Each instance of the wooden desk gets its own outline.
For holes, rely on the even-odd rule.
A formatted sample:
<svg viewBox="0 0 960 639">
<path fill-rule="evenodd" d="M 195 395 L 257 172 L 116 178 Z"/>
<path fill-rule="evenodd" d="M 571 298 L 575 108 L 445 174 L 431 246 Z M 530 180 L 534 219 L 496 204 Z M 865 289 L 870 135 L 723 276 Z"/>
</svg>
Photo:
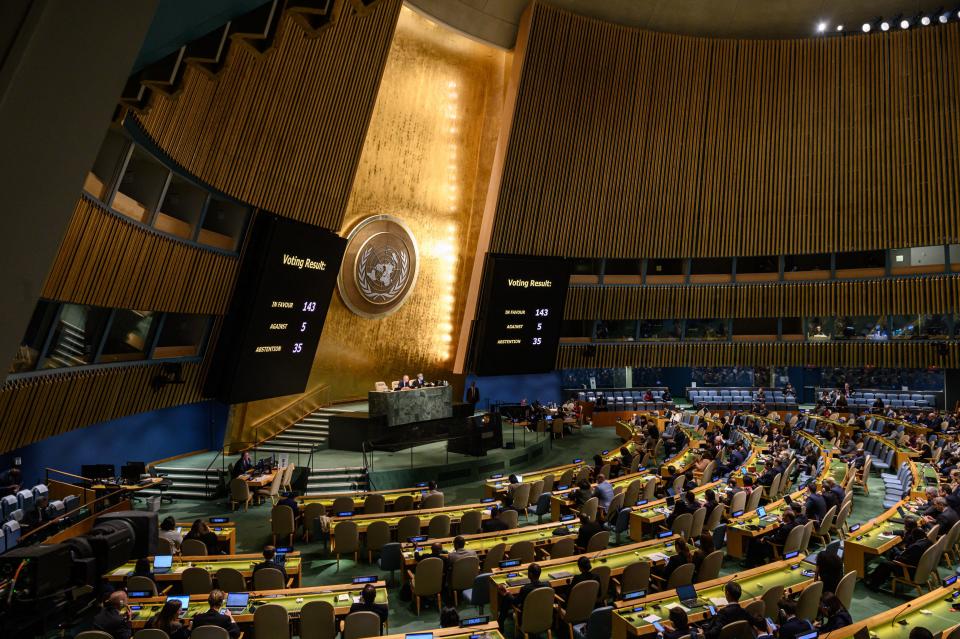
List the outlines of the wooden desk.
<svg viewBox="0 0 960 639">
<path fill-rule="evenodd" d="M 475 510 L 482 511 L 482 520 L 490 519 L 490 503 L 475 503 L 457 506 L 448 506 L 439 508 L 364 515 L 357 515 L 349 517 L 330 517 L 331 550 L 335 550 L 335 528 L 340 522 L 351 521 L 356 523 L 360 534 L 364 535 L 369 524 L 375 521 L 386 521 L 392 530 L 395 530 L 400 520 L 405 517 L 413 515 L 419 518 L 421 530 L 428 527 L 431 519 L 436 516 L 443 514 L 449 516 L 451 520 L 451 525 L 458 524 L 464 513 Z"/>
<path fill-rule="evenodd" d="M 748 542 L 779 528 L 780 524 L 778 517 L 787 507 L 785 499 L 781 499 L 763 506 L 767 514 L 765 521 L 761 521 L 754 510 L 728 522 L 726 532 L 727 554 L 733 557 L 740 558 L 745 557 Z M 807 489 L 795 492 L 790 496 L 793 500 L 803 502 L 806 497 Z"/>
<path fill-rule="evenodd" d="M 639 561 L 646 561 L 657 566 L 665 564 L 671 555 L 675 554 L 675 542 L 681 536 L 673 535 L 667 538 L 643 542 L 606 549 L 591 556 L 592 566 L 608 566 L 611 570 L 611 576 L 618 576 L 630 565 Z M 548 582 L 555 589 L 568 585 L 579 572 L 577 565 L 579 557 L 573 556 L 537 562 L 542 570 L 541 579 Z M 490 596 L 492 616 L 499 610 L 500 596 L 498 585 L 505 584 L 508 592 L 513 594 L 519 591 L 523 584 L 513 582 L 517 579 L 526 579 L 528 564 L 514 567 L 493 569 L 490 580 Z"/>
<path fill-rule="evenodd" d="M 551 509 L 551 520 L 555 522 L 559 522 L 562 516 L 569 513 L 578 513 L 577 509 L 573 505 L 573 501 L 568 497 L 577 487 L 572 487 L 561 491 L 554 491 L 550 499 Z M 657 476 L 646 471 L 621 476 L 609 481 L 615 490 L 618 486 L 624 486 L 624 490 L 631 483 L 636 480 L 640 480 L 643 486 L 650 480 L 660 481 Z M 596 489 L 596 483 L 591 484 L 592 489 Z"/>
<path fill-rule="evenodd" d="M 870 636 L 879 639 L 906 639 L 912 628 L 920 626 L 930 630 L 934 637 L 941 636 L 946 637 L 960 622 L 960 615 L 952 609 L 952 602 L 960 602 L 960 592 L 955 585 L 940 588 L 861 621 L 856 621 L 850 625 L 821 636 L 825 639 L 848 639 L 864 628 L 870 632 Z M 953 601 L 947 602 L 947 597 Z"/>
<path fill-rule="evenodd" d="M 237 535 L 236 522 L 229 522 L 218 524 L 207 523 L 208 527 L 216 534 L 221 548 L 227 550 L 229 555 L 236 554 L 236 541 Z M 192 526 L 192 522 L 177 522 L 176 525 L 180 530 L 181 534 L 185 536 Z"/>
<path fill-rule="evenodd" d="M 233 612 L 233 620 L 239 624 L 253 622 L 255 608 L 266 603 L 273 603 L 281 605 L 286 609 L 292 618 L 297 618 L 302 607 L 311 601 L 327 601 L 334 605 L 334 611 L 337 616 L 346 616 L 351 606 L 359 597 L 364 584 L 341 584 L 339 585 L 317 586 L 279 590 L 251 591 L 248 606 L 243 612 Z M 131 624 L 135 630 L 144 627 L 148 620 L 159 612 L 166 600 L 165 596 L 128 600 L 128 605 L 131 609 Z M 185 617 L 190 620 L 197 614 L 207 611 L 209 607 L 207 603 L 208 595 L 192 595 Z M 377 589 L 376 603 L 388 604 L 388 591 L 384 582 L 379 581 L 373 584 Z"/>
<path fill-rule="evenodd" d="M 253 567 L 264 561 L 261 553 L 251 553 L 249 554 L 199 556 L 186 556 L 174 557 L 173 565 L 169 572 L 155 574 L 154 579 L 159 584 L 171 582 L 178 583 L 182 580 L 182 575 L 186 568 L 193 566 L 203 568 L 212 574 L 221 568 L 227 567 L 237 569 L 246 578 L 252 578 Z M 299 585 L 301 576 L 301 560 L 300 553 L 296 551 L 286 555 L 285 569 L 289 577 L 292 577 L 294 586 Z M 133 573 L 136 561 L 130 561 L 104 575 L 108 581 L 115 583 L 124 581 Z M 153 556 L 148 558 L 152 564 Z"/>
<path fill-rule="evenodd" d="M 306 494 L 302 496 L 297 496 L 296 500 L 304 506 L 313 503 L 322 503 L 327 510 L 331 509 L 335 500 L 344 497 L 352 498 L 354 512 L 362 512 L 366 498 L 371 495 L 383 495 L 387 508 L 392 508 L 399 497 L 408 495 L 412 497 L 415 505 L 421 502 L 424 491 L 428 490 L 426 486 L 421 487 L 413 487 L 376 491 L 361 491 L 341 493 L 328 493 Z"/>
<path fill-rule="evenodd" d="M 468 535 L 463 535 L 466 549 L 475 551 L 481 559 L 494 547 L 500 544 L 505 544 L 507 553 L 514 544 L 523 541 L 531 541 L 536 549 L 546 549 L 561 539 L 576 537 L 579 531 L 579 522 L 573 521 L 564 525 L 570 532 L 564 535 L 554 535 L 553 531 L 559 527 L 557 523 L 550 523 L 519 528 L 512 531 L 501 531 Z M 426 548 L 440 542 L 444 551 L 450 553 L 453 549 L 454 536 L 446 538 L 430 539 L 420 547 Z M 405 563 L 408 567 L 415 565 L 414 551 L 415 545 L 408 542 L 403 542 L 403 552 Z"/>
<path fill-rule="evenodd" d="M 915 498 L 925 498 L 925 489 L 928 487 L 933 487 L 937 489 L 939 494 L 941 482 L 940 476 L 935 466 L 924 463 L 920 463 L 910 460 L 909 464 L 914 480 L 911 490 L 910 497 Z"/>
<path fill-rule="evenodd" d="M 99 482 L 90 485 L 89 488 L 95 491 L 100 492 L 111 490 L 116 490 L 124 492 L 137 492 L 149 488 L 153 488 L 164 479 L 160 477 L 149 477 L 136 484 L 120 484 Z"/>
<path fill-rule="evenodd" d="M 270 485 L 279 471 L 277 468 L 265 474 L 259 475 L 251 475 L 245 479 L 246 482 L 251 489 L 255 489 Z"/>
<path fill-rule="evenodd" d="M 845 539 L 843 556 L 845 571 L 855 570 L 860 578 L 864 577 L 866 573 L 865 567 L 870 559 L 885 553 L 901 542 L 901 537 L 894 533 L 903 528 L 903 523 L 895 523 L 891 520 L 899 517 L 897 508 L 900 507 L 912 514 L 918 514 L 922 501 L 902 500 L 879 516 L 863 524 Z"/>
<path fill-rule="evenodd" d="M 666 504 L 666 499 L 658 499 L 639 506 L 633 506 L 629 519 L 629 537 L 636 542 L 642 541 L 645 535 L 652 534 L 658 524 L 664 521 L 669 514 L 671 510 Z M 708 489 L 719 491 L 723 489 L 723 482 L 718 480 L 693 489 L 699 500 Z"/>
<path fill-rule="evenodd" d="M 504 639 L 499 629 L 497 622 L 493 621 L 483 625 L 469 627 L 467 628 L 452 628 L 438 629 L 423 631 L 415 631 L 415 633 L 424 632 L 431 633 L 434 639 Z M 380 639 L 404 639 L 412 633 L 387 635 Z M 467 617 L 463 614 L 461 614 L 462 619 Z"/>
<path fill-rule="evenodd" d="M 742 589 L 740 603 L 744 608 L 750 602 L 760 599 L 767 590 L 775 586 L 783 586 L 786 594 L 794 594 L 803 590 L 814 582 L 813 566 L 803 563 L 804 555 L 789 560 L 777 562 L 713 580 L 697 584 L 697 597 L 706 601 L 716 600 L 715 605 L 724 602 L 724 587 L 729 580 L 738 583 Z M 640 599 L 617 603 L 612 620 L 612 638 L 619 639 L 636 636 L 655 636 L 657 631 L 645 618 L 652 614 L 664 619 L 668 618 L 669 608 L 680 603 L 675 590 L 669 590 Z M 689 621 L 693 623 L 701 621 L 710 615 L 704 606 L 688 610 Z M 809 576 L 802 574 L 805 570 L 809 571 Z"/>
<path fill-rule="evenodd" d="M 561 477 L 567 470 L 573 470 L 573 479 L 585 464 L 583 459 L 571 463 L 524 473 L 520 473 L 523 479 L 522 483 L 532 483 L 542 479 L 551 473 L 554 477 L 555 485 L 559 483 Z M 497 498 L 505 494 L 509 485 L 509 473 L 498 473 L 497 475 L 484 480 L 484 498 Z"/>
</svg>

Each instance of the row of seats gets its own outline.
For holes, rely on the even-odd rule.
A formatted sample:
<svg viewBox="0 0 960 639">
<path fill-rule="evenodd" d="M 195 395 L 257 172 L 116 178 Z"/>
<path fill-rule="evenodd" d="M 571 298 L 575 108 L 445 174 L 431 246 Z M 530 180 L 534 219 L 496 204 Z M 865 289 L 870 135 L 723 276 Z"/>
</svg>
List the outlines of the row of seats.
<svg viewBox="0 0 960 639">
<path fill-rule="evenodd" d="M 852 392 L 847 396 L 847 404 L 849 408 L 868 409 L 872 407 L 876 399 L 880 398 L 886 407 L 920 410 L 929 409 L 936 406 L 936 393 L 928 392 L 904 391 L 861 390 Z M 818 398 L 825 391 L 829 393 L 831 389 L 816 388 Z"/>
<path fill-rule="evenodd" d="M 758 401 L 757 394 L 749 389 L 688 389 L 688 397 L 695 406 L 703 406 L 708 408 L 732 410 L 737 409 L 748 409 Z M 763 401 L 767 409 L 783 411 L 797 406 L 797 399 L 792 395 L 785 395 L 781 390 L 766 392 Z"/>
<path fill-rule="evenodd" d="M 662 389 L 654 389 L 632 389 L 607 391 L 581 391 L 576 395 L 579 401 L 595 403 L 601 396 L 607 400 L 607 410 L 651 410 L 662 409 L 673 405 L 672 401 L 664 401 Z M 644 395 L 649 390 L 653 397 L 653 401 L 644 401 Z"/>
<path fill-rule="evenodd" d="M 883 502 L 884 508 L 890 508 L 909 495 L 913 484 L 913 474 L 908 463 L 905 462 L 900 465 L 899 471 L 895 474 L 889 473 L 881 473 L 885 488 L 885 494 Z"/>
<path fill-rule="evenodd" d="M 49 494 L 48 486 L 39 484 L 31 489 L 24 489 L 14 494 L 4 496 L 0 501 L 0 517 L 3 523 L 0 527 L 0 554 L 18 546 L 21 535 L 22 522 L 39 508 L 43 509 L 41 520 L 47 521 L 56 519 L 80 508 L 80 498 L 75 495 L 69 495 L 63 500 L 57 500 L 47 503 Z"/>
<path fill-rule="evenodd" d="M 894 459 L 895 449 L 884 441 L 871 437 L 865 444 L 864 449 L 868 456 L 868 460 L 872 467 L 876 468 L 882 471 L 889 470 L 892 466 Z"/>
</svg>

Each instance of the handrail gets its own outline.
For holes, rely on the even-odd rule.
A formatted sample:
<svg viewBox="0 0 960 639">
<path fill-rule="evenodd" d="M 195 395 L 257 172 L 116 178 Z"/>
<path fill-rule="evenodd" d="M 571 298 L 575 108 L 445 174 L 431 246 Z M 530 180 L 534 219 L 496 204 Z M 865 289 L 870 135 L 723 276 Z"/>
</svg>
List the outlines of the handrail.
<svg viewBox="0 0 960 639">
<path fill-rule="evenodd" d="M 251 430 L 255 433 L 254 444 L 245 448 L 239 448 L 234 452 L 242 452 L 252 449 L 277 436 L 294 425 L 301 419 L 319 409 L 328 402 L 323 401 L 307 402 L 312 399 L 318 399 L 318 396 L 329 391 L 329 384 L 321 384 L 310 390 L 265 416 L 247 425 L 246 430 Z M 270 432 L 270 423 L 279 420 L 284 424 L 276 431 Z M 262 430 L 266 430 L 269 434 L 260 439 L 258 433 Z M 298 405 L 302 405 L 300 410 L 294 410 L 292 418 L 290 410 L 295 409 Z"/>
<path fill-rule="evenodd" d="M 48 467 L 45 467 L 46 476 L 49 480 L 49 473 L 53 472 L 70 477 L 76 479 L 89 482 L 94 482 L 94 479 L 88 478 L 57 469 Z"/>
</svg>

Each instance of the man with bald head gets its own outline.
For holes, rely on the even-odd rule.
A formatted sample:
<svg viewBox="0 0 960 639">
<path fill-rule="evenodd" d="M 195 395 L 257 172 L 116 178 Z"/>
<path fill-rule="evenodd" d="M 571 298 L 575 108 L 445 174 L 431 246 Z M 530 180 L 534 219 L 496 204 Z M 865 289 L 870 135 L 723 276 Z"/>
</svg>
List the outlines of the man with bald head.
<svg viewBox="0 0 960 639">
<path fill-rule="evenodd" d="M 101 611 L 94 617 L 93 624 L 94 629 L 105 632 L 115 639 L 130 639 L 132 635 L 132 628 L 127 607 L 127 594 L 122 591 L 116 591 L 110 594 Z"/>
</svg>

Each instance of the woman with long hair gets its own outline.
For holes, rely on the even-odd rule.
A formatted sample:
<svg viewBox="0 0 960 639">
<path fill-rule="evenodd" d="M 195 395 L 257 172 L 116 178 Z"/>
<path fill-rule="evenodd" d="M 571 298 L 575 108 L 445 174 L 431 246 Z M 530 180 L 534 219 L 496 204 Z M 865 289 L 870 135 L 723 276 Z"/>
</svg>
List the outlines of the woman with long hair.
<svg viewBox="0 0 960 639">
<path fill-rule="evenodd" d="M 158 613 L 151 618 L 146 624 L 145 628 L 158 629 L 167 633 L 171 639 L 187 639 L 190 635 L 190 631 L 186 624 L 190 623 L 186 620 L 180 621 L 179 616 L 182 604 L 179 600 L 171 599 L 166 602 Z"/>
</svg>

